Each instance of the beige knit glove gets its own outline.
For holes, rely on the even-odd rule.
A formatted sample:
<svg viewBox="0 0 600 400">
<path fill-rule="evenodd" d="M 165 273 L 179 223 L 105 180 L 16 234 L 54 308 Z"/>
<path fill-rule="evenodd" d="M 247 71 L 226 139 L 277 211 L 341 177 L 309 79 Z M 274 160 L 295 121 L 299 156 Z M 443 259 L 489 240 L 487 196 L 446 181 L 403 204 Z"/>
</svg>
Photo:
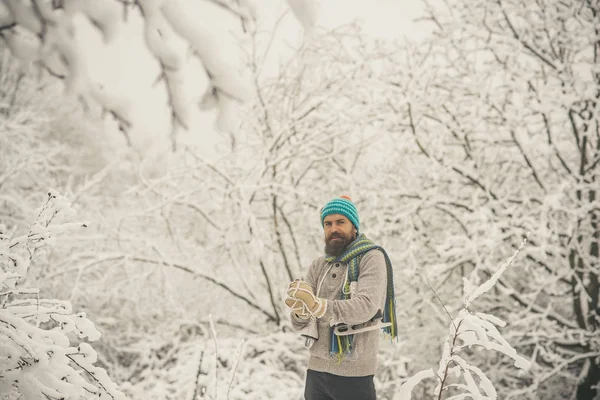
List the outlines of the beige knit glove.
<svg viewBox="0 0 600 400">
<path fill-rule="evenodd" d="M 305 303 L 301 300 L 291 297 L 286 297 L 285 303 L 299 318 L 304 319 L 309 319 L 311 315 L 307 308 Z"/>
<path fill-rule="evenodd" d="M 317 297 L 308 283 L 301 280 L 296 279 L 289 284 L 287 292 L 288 298 L 300 300 L 306 306 L 306 310 L 313 316 L 316 318 L 320 318 L 325 314 L 327 307 L 327 300 Z"/>
</svg>

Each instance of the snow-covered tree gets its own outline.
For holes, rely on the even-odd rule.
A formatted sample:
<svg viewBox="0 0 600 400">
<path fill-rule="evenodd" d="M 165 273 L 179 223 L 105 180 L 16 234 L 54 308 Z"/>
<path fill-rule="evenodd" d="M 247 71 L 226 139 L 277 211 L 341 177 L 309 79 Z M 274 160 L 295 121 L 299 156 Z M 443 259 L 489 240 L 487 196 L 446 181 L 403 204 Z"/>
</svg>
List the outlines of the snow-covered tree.
<svg viewBox="0 0 600 400">
<path fill-rule="evenodd" d="M 600 379 L 598 329 L 600 315 L 598 199 L 597 194 L 600 160 L 597 112 L 599 87 L 597 50 L 598 4 L 584 1 L 523 3 L 515 1 L 431 2 L 428 12 L 434 35 L 424 46 L 399 46 L 373 71 L 379 77 L 373 88 L 383 98 L 372 107 L 386 119 L 386 130 L 396 133 L 383 141 L 395 157 L 390 162 L 373 165 L 373 174 L 386 174 L 390 200 L 371 203 L 384 210 L 378 217 L 385 236 L 401 238 L 405 256 L 421 275 L 432 278 L 436 290 L 451 297 L 462 275 L 485 280 L 503 252 L 517 248 L 525 232 L 531 232 L 530 243 L 524 251 L 525 266 L 508 272 L 482 301 L 482 305 L 508 321 L 507 336 L 518 350 L 532 359 L 531 375 L 512 376 L 502 361 L 489 359 L 490 369 L 506 377 L 501 393 L 510 397 L 563 398 L 576 392 L 578 400 L 595 397 Z M 373 178 L 373 191 L 380 184 Z M 419 300 L 420 307 L 431 308 Z"/>
<path fill-rule="evenodd" d="M 22 283 L 30 268 L 44 262 L 40 254 L 47 246 L 52 246 L 63 232 L 86 227 L 86 223 L 67 222 L 72 216 L 73 212 L 67 199 L 50 189 L 46 203 L 40 209 L 36 221 L 26 233 L 13 236 L 4 225 L 0 225 L 0 338 L 0 385 L 2 397 L 7 399 L 28 398 L 53 398 L 76 399 L 96 398 L 117 400 L 125 398 L 103 368 L 96 366 L 97 354 L 90 344 L 83 340 L 94 341 L 100 337 L 100 333 L 84 313 L 74 313 L 69 302 L 41 297 L 40 289 L 23 287 Z"/>
<path fill-rule="evenodd" d="M 126 134 L 132 123 L 132 107 L 125 94 L 111 87 L 107 88 L 91 75 L 90 56 L 84 50 L 94 42 L 85 33 L 84 25 L 93 26 L 101 37 L 105 47 L 109 46 L 122 34 L 123 26 L 132 20 L 141 20 L 145 44 L 158 65 L 156 83 L 164 81 L 172 122 L 172 137 L 180 128 L 189 129 L 193 105 L 202 109 L 218 108 L 217 128 L 231 132 L 238 128 L 237 112 L 240 105 L 254 98 L 253 79 L 245 59 L 245 46 L 249 33 L 254 31 L 258 4 L 252 0 L 211 0 L 200 3 L 188 0 L 111 0 L 102 2 L 90 0 L 5 0 L 0 3 L 0 34 L 15 57 L 27 63 L 33 63 L 51 75 L 64 80 L 67 91 L 88 105 L 95 103 L 117 120 L 121 130 Z M 305 27 L 313 27 L 318 9 L 313 0 L 297 0 L 289 2 L 292 10 Z M 205 77 L 208 84 L 202 85 L 203 80 L 189 79 L 190 54 L 203 66 L 193 74 Z M 124 60 L 105 60 L 107 62 L 120 63 Z M 190 85 L 200 85 L 195 91 Z"/>
<path fill-rule="evenodd" d="M 510 359 L 518 369 L 528 369 L 530 365 L 529 361 L 518 355 L 516 351 L 504 338 L 497 327 L 504 327 L 506 323 L 493 315 L 473 311 L 472 303 L 479 297 L 493 288 L 501 276 L 511 264 L 525 245 L 526 239 L 507 261 L 486 281 L 476 287 L 467 279 L 463 278 L 464 291 L 463 306 L 454 319 L 448 312 L 451 322 L 449 326 L 449 334 L 444 344 L 442 355 L 437 371 L 430 369 L 421 371 L 406 380 L 397 393 L 395 398 L 402 400 L 410 400 L 415 386 L 425 379 L 430 378 L 436 378 L 437 385 L 433 394 L 438 400 L 445 399 L 471 399 L 492 400 L 497 399 L 497 392 L 493 383 L 479 367 L 470 363 L 466 350 L 483 349 L 495 352 Z"/>
<path fill-rule="evenodd" d="M 18 131 L 8 118 L 0 121 L 13 129 L 0 139 L 3 148 L 17 151 L 0 157 L 1 220 L 21 224 L 26 213 L 16 194 L 30 191 L 33 182 L 57 177 L 90 211 L 103 214 L 95 233 L 72 243 L 69 251 L 55 253 L 40 283 L 67 297 L 93 315 L 106 334 L 96 345 L 102 365 L 121 379 L 132 381 L 131 393 L 139 394 L 148 386 L 158 398 L 165 388 L 156 382 L 183 374 L 181 392 L 192 390 L 201 349 L 208 348 L 207 309 L 213 313 L 219 331 L 233 337 L 249 333 L 236 322 L 239 315 L 253 320 L 252 336 L 286 327 L 281 290 L 291 277 L 297 277 L 322 248 L 317 209 L 325 201 L 346 191 L 358 203 L 364 231 L 388 249 L 395 266 L 400 318 L 404 321 L 399 353 L 409 358 L 409 371 L 420 370 L 439 358 L 440 349 L 430 345 L 447 329 L 447 316 L 426 283 L 430 282 L 454 316 L 463 305 L 459 295 L 463 275 L 476 285 L 492 276 L 496 265 L 518 246 L 526 232 L 531 232 L 518 266 L 507 271 L 490 291 L 479 297 L 478 309 L 508 322 L 502 335 L 533 364 L 528 372 L 516 375 L 511 360 L 488 353 L 463 349 L 504 398 L 587 398 L 597 392 L 598 344 L 598 137 L 596 131 L 596 7 L 590 2 L 534 3 L 527 7 L 516 2 L 457 1 L 430 7 L 434 36 L 422 46 L 374 41 L 350 26 L 319 37 L 315 29 L 296 59 L 280 66 L 281 75 L 272 80 L 254 79 L 244 81 L 255 100 L 242 107 L 232 148 L 214 163 L 201 159 L 193 149 L 180 149 L 156 163 L 132 158 L 88 178 L 67 178 L 70 169 L 58 160 L 65 155 L 55 141 L 36 146 L 35 129 Z M 160 62 L 187 59 L 178 49 L 192 49 L 194 44 L 172 26 L 166 6 L 156 18 L 156 2 L 107 2 L 122 22 L 124 10 L 141 20 L 151 40 L 153 27 L 164 23 L 175 46 L 151 47 L 165 83 L 177 85 L 169 93 L 178 94 L 177 69 L 162 69 Z M 36 12 L 36 2 L 0 2 L 1 32 L 9 44 L 19 34 L 40 44 L 39 29 L 18 23 L 12 13 L 16 3 Z M 242 18 L 236 2 L 206 1 L 234 19 L 252 47 L 252 20 Z M 387 353 L 379 379 L 388 399 L 398 386 L 394 356 Z M 229 99 L 216 74 L 206 100 Z M 297 17 L 314 26 L 317 10 L 314 2 Z M 261 58 L 250 53 L 247 74 L 259 77 Z M 54 2 L 56 18 L 72 18 L 67 3 Z M 272 365 L 290 365 L 294 372 L 286 382 L 301 382 L 296 361 Z M 182 126 L 186 113 L 173 107 L 174 126 Z M 14 92 L 1 86 L 2 103 L 11 104 Z M 9 108 L 10 117 L 28 121 L 30 114 Z M 251 370 L 242 358 L 239 373 L 246 377 L 254 376 Z M 99 97 L 101 104 L 121 119 L 118 109 Z M 237 348 L 233 339 L 226 350 L 232 356 Z M 65 82 L 78 82 L 69 72 Z M 435 389 L 423 384 L 425 394 Z"/>
<path fill-rule="evenodd" d="M 86 175 L 95 173 L 102 168 L 106 161 L 106 148 L 104 143 L 95 140 L 101 129 L 96 118 L 85 118 L 77 103 L 67 100 L 56 103 L 55 99 L 61 95 L 61 91 L 56 83 L 38 82 L 34 69 L 21 67 L 10 55 L 5 45 L 0 42 L 0 147 L 0 189 L 3 193 L 0 197 L 0 222 L 6 225 L 9 230 L 29 228 L 32 212 L 45 197 L 44 193 L 48 187 L 58 187 L 62 190 L 78 197 L 77 191 L 87 185 L 80 186 Z"/>
</svg>

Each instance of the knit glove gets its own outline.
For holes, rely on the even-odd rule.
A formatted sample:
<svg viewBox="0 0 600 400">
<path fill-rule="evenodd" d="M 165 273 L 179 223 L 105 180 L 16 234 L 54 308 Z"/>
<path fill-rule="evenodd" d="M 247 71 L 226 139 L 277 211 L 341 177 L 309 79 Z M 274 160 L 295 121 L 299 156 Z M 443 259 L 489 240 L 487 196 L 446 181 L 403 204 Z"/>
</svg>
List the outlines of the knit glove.
<svg viewBox="0 0 600 400">
<path fill-rule="evenodd" d="M 309 319 L 311 315 L 307 308 L 305 303 L 301 300 L 291 297 L 286 297 L 285 303 L 291 310 L 297 316 L 302 319 Z"/>
<path fill-rule="evenodd" d="M 327 300 L 317 297 L 308 283 L 297 279 L 289 283 L 287 293 L 290 298 L 296 299 L 302 301 L 310 315 L 320 319 L 325 313 L 327 308 Z"/>
</svg>

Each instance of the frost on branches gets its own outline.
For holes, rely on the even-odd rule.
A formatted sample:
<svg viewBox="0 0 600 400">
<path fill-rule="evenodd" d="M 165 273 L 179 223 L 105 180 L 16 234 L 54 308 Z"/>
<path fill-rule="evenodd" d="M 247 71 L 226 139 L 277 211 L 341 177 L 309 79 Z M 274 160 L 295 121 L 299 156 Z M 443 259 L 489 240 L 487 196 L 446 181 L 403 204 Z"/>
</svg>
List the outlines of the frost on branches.
<svg viewBox="0 0 600 400">
<path fill-rule="evenodd" d="M 3 399 L 55 399 L 126 399 L 107 375 L 105 369 L 94 366 L 97 356 L 90 344 L 83 342 L 72 348 L 69 336 L 92 341 L 99 339 L 100 333 L 84 313 L 73 313 L 69 302 L 40 298 L 38 289 L 19 286 L 35 258 L 37 250 L 54 244 L 56 237 L 63 232 L 86 227 L 86 223 L 69 223 L 64 221 L 74 214 L 66 198 L 51 190 L 46 202 L 40 210 L 37 219 L 26 234 L 11 239 L 4 225 L 0 225 L 0 391 Z"/>
<path fill-rule="evenodd" d="M 118 35 L 122 24 L 133 11 L 139 11 L 144 23 L 144 38 L 148 48 L 160 66 L 159 81 L 165 82 L 174 127 L 188 128 L 190 100 L 186 95 L 183 69 L 189 49 L 200 60 L 210 81 L 201 104 L 215 106 L 221 111 L 231 108 L 231 104 L 247 101 L 251 96 L 252 89 L 250 74 L 244 72 L 241 48 L 230 40 L 232 33 L 225 27 L 218 28 L 213 25 L 207 25 L 206 14 L 201 15 L 206 19 L 199 23 L 184 0 L 142 0 L 138 1 L 118 0 L 101 1 L 89 0 L 29 1 L 9 0 L 0 3 L 0 36 L 5 40 L 14 56 L 23 61 L 36 63 L 52 75 L 64 79 L 69 92 L 75 94 L 85 101 L 92 100 L 99 104 L 118 121 L 123 131 L 130 127 L 132 115 L 124 94 L 110 92 L 91 78 L 89 72 L 89 61 L 82 50 L 86 45 L 77 34 L 76 19 L 82 17 L 98 30 L 107 45 Z M 231 21 L 240 20 L 245 28 L 254 17 L 254 6 L 248 1 L 224 1 L 207 2 L 207 7 L 225 9 L 231 16 Z M 219 116 L 223 129 L 229 128 L 224 123 L 234 117 L 229 113 L 226 118 Z M 187 49 L 181 49 L 180 42 L 185 42 Z"/>
<path fill-rule="evenodd" d="M 49 1 L 7 0 L 0 3 L 0 37 L 4 39 L 14 56 L 24 62 L 37 64 L 53 76 L 64 79 L 68 92 L 77 95 L 83 102 L 94 101 L 118 121 L 121 131 L 126 132 L 132 125 L 132 113 L 126 94 L 108 90 L 89 76 L 89 61 L 83 49 L 89 45 L 77 33 L 77 24 L 85 20 L 98 31 L 106 44 L 112 43 L 131 14 L 135 13 L 143 20 L 143 36 L 148 49 L 158 64 L 160 71 L 156 81 L 165 83 L 171 115 L 173 133 L 178 128 L 188 129 L 191 119 L 191 106 L 195 101 L 200 109 L 218 109 L 216 126 L 222 131 L 233 131 L 238 125 L 237 111 L 239 106 L 255 96 L 251 69 L 247 68 L 243 43 L 256 28 L 256 6 L 254 0 L 211 0 L 201 3 L 191 0 L 105 0 L 57 0 Z M 208 81 L 203 94 L 191 96 L 187 93 L 190 83 L 186 81 L 184 70 L 191 53 L 201 62 Z M 313 29 L 318 9 L 318 0 L 289 0 L 292 11 L 307 30 Z"/>
<path fill-rule="evenodd" d="M 468 363 L 461 355 L 461 350 L 476 347 L 481 347 L 501 353 L 513 360 L 515 367 L 526 370 L 530 367 L 530 362 L 517 354 L 516 350 L 503 338 L 497 328 L 505 326 L 505 322 L 494 316 L 484 313 L 472 312 L 469 308 L 473 301 L 494 287 L 500 276 L 511 264 L 526 243 L 525 238 L 520 246 L 495 274 L 478 287 L 473 287 L 467 279 L 463 278 L 465 298 L 464 304 L 457 317 L 453 319 L 449 327 L 449 335 L 444 345 L 441 359 L 437 371 L 430 369 L 419 372 L 405 382 L 400 388 L 396 398 L 400 400 L 410 400 L 412 389 L 425 379 L 434 377 L 438 379 L 438 384 L 434 392 L 435 398 L 441 400 L 445 392 L 449 394 L 446 400 L 458 400 L 471 398 L 477 400 L 497 400 L 497 394 L 493 384 L 481 369 Z"/>
</svg>

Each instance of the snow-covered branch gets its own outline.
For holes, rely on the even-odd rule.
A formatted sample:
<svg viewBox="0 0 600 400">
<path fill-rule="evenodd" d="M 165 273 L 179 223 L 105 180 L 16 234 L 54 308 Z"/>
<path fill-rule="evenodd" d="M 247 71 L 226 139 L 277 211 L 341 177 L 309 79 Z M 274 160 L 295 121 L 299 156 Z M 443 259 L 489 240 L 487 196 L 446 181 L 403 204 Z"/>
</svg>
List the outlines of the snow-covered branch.
<svg viewBox="0 0 600 400">
<path fill-rule="evenodd" d="M 490 279 L 477 287 L 473 286 L 467 279 L 463 278 L 465 296 L 463 307 L 449 325 L 449 335 L 444 345 L 442 355 L 436 373 L 431 369 L 421 371 L 408 380 L 400 387 L 398 399 L 410 400 L 412 389 L 422 381 L 435 376 L 439 382 L 433 394 L 440 400 L 445 392 L 457 392 L 447 396 L 446 400 L 468 398 L 486 400 L 497 400 L 497 393 L 492 382 L 481 369 L 471 364 L 460 354 L 461 350 L 480 347 L 502 354 L 512 359 L 516 367 L 527 370 L 530 366 L 530 362 L 518 354 L 514 348 L 506 341 L 496 327 L 504 327 L 505 322 L 494 316 L 489 314 L 474 312 L 469 310 L 473 300 L 488 291 L 496 285 L 500 276 L 513 261 L 525 244 L 525 239 L 519 248 L 494 274 Z M 464 383 L 447 383 L 452 377 L 464 379 Z"/>
<path fill-rule="evenodd" d="M 94 366 L 98 355 L 88 343 L 83 342 L 73 348 L 68 334 L 72 332 L 79 338 L 94 341 L 99 339 L 100 333 L 83 312 L 74 314 L 69 302 L 50 299 L 40 299 L 38 289 L 19 288 L 19 284 L 27 274 L 37 250 L 44 247 L 53 245 L 55 240 L 61 233 L 85 227 L 87 223 L 72 223 L 66 222 L 74 213 L 67 198 L 50 189 L 46 203 L 40 209 L 37 219 L 26 235 L 11 239 L 5 233 L 5 227 L 0 224 L 0 332 L 2 353 L 8 356 L 0 367 L 0 380 L 10 396 L 30 398 L 68 398 L 93 396 L 118 400 L 124 400 L 125 396 L 108 376 L 103 368 Z"/>
<path fill-rule="evenodd" d="M 198 23 L 198 16 L 191 11 L 191 5 L 181 0 L 172 1 L 152 0 L 128 1 L 112 0 L 101 2 L 87 0 L 50 2 L 44 1 L 22 2 L 18 0 L 5 0 L 0 6 L 0 35 L 5 40 L 14 56 L 23 61 L 36 63 L 56 77 L 64 79 L 68 92 L 87 100 L 92 99 L 118 120 L 121 129 L 126 132 L 132 125 L 131 105 L 120 95 L 109 91 L 94 80 L 89 71 L 88 60 L 82 50 L 86 45 L 78 34 L 75 24 L 76 18 L 82 16 L 100 33 L 106 45 L 112 43 L 121 32 L 124 12 L 128 13 L 130 9 L 139 9 L 143 19 L 145 40 L 148 48 L 157 61 L 166 86 L 173 122 L 173 131 L 179 126 L 188 129 L 192 104 L 183 71 L 186 63 L 186 50 L 178 46 L 182 41 L 199 57 L 210 79 L 205 97 L 217 97 L 216 105 L 228 116 L 219 117 L 222 129 L 233 129 L 233 125 L 224 124 L 235 116 L 235 104 L 240 104 L 252 98 L 250 80 L 241 57 L 241 43 L 236 43 L 227 27 L 219 27 L 206 21 Z M 203 6 L 207 11 L 216 6 L 231 13 L 231 18 L 241 18 L 247 26 L 255 17 L 254 4 L 248 0 L 235 1 L 213 0 L 204 2 Z"/>
</svg>

